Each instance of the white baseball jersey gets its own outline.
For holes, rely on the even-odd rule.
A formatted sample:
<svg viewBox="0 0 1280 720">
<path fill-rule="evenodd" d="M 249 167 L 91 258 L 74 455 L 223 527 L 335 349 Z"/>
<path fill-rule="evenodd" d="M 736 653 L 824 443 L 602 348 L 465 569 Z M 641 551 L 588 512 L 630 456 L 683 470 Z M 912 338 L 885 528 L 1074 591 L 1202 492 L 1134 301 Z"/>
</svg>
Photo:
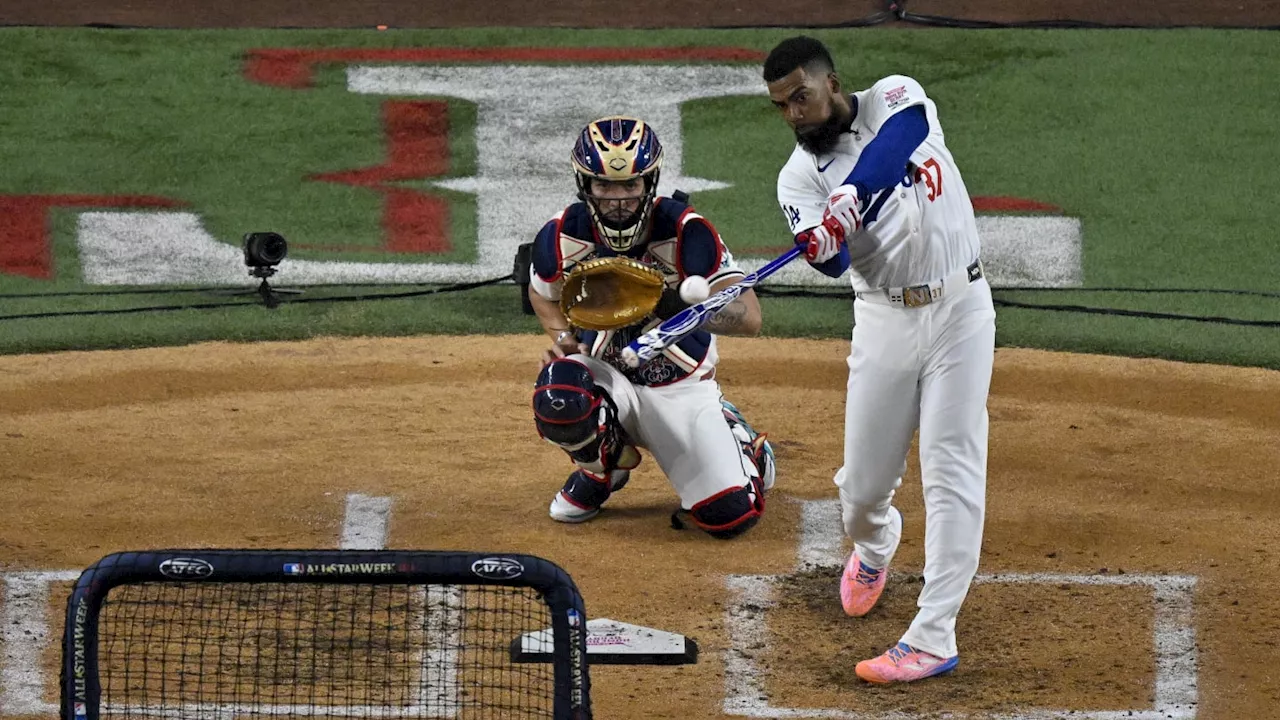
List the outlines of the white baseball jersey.
<svg viewBox="0 0 1280 720">
<path fill-rule="evenodd" d="M 853 94 L 854 116 L 851 132 L 843 133 L 834 152 L 817 158 L 798 145 L 778 175 L 777 197 L 793 235 L 821 224 L 829 194 L 845 181 L 861 154 L 890 116 L 917 105 L 925 108 L 929 129 L 927 137 L 912 154 L 906 174 L 897 185 L 873 195 L 864 214 L 864 228 L 848 239 L 851 261 L 850 273 L 853 290 L 860 292 L 917 285 L 938 280 L 978 259 L 979 241 L 972 205 L 966 188 L 944 140 L 935 105 L 916 81 L 900 74 L 878 80 L 871 88 Z"/>
</svg>

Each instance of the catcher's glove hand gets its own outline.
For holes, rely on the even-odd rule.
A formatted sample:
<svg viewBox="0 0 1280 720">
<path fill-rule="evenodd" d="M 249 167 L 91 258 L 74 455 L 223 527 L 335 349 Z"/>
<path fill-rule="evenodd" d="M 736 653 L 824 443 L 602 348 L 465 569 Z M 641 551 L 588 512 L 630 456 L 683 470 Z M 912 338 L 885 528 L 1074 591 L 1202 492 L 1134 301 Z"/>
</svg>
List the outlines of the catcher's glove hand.
<svg viewBox="0 0 1280 720">
<path fill-rule="evenodd" d="M 657 269 L 628 258 L 615 256 L 594 259 L 576 264 L 567 275 L 561 294 L 560 309 L 574 326 L 592 330 L 611 330 L 635 324 L 652 313 L 665 287 L 663 275 Z"/>
</svg>

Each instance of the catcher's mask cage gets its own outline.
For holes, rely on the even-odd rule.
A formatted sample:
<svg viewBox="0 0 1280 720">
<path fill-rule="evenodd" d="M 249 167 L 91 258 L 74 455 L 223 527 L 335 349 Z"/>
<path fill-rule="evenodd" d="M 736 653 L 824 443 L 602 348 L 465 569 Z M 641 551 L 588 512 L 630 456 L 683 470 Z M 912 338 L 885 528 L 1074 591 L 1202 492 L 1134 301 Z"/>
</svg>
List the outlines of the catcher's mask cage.
<svg viewBox="0 0 1280 720">
<path fill-rule="evenodd" d="M 571 155 L 580 199 L 587 203 L 596 231 L 609 247 L 616 252 L 625 252 L 644 236 L 656 197 L 663 150 L 655 131 L 640 119 L 619 116 L 599 119 L 588 124 L 581 132 Z M 625 218 L 617 219 L 608 217 L 602 209 L 601 202 L 620 198 L 598 198 L 590 192 L 592 179 L 610 182 L 625 182 L 639 178 L 643 180 L 643 192 L 638 198 L 638 207 Z"/>
<path fill-rule="evenodd" d="M 401 718 L 486 717 L 587 720 L 591 718 L 584 604 L 572 578 L 555 563 L 530 555 L 468 552 L 191 549 L 115 553 L 83 571 L 68 600 L 63 640 L 60 720 L 205 720 L 232 716 Z M 543 662 L 531 665 L 512 657 L 511 644 L 526 637 L 540 638 Z"/>
</svg>

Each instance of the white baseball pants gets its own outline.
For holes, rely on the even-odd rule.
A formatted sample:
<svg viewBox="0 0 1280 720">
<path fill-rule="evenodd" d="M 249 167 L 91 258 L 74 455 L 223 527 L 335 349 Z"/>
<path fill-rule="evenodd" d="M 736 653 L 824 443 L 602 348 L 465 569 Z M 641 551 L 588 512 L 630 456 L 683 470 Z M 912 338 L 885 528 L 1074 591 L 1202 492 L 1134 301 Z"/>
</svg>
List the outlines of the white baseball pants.
<svg viewBox="0 0 1280 720">
<path fill-rule="evenodd" d="M 945 659 L 957 655 L 955 621 L 978 566 L 984 519 L 988 436 L 987 400 L 994 357 L 995 314 L 988 282 L 981 278 L 927 306 L 913 308 L 893 307 L 856 299 L 846 400 L 844 466 L 836 473 L 845 530 L 867 565 L 884 566 L 899 543 L 891 528 L 889 508 L 904 473 L 912 436 L 918 427 L 925 514 L 925 551 L 924 586 L 918 600 L 918 613 L 901 641 Z"/>
</svg>

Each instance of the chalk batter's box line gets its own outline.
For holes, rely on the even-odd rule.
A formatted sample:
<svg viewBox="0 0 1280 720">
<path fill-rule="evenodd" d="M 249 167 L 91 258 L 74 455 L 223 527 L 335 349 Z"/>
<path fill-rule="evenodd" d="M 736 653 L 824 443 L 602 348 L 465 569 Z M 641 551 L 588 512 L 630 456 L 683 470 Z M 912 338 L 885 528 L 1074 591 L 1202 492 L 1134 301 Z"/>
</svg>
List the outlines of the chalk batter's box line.
<svg viewBox="0 0 1280 720">
<path fill-rule="evenodd" d="M 1139 574 L 1111 575 L 1081 575 L 1038 573 L 1007 573 L 976 576 L 975 583 L 1123 586 L 1143 585 L 1152 588 L 1155 604 L 1153 642 L 1156 664 L 1154 708 L 1098 711 L 1028 709 L 1009 714 L 956 715 L 952 717 L 980 717 L 992 720 L 1195 720 L 1198 695 L 1198 676 L 1193 615 L 1196 577 Z M 764 640 L 767 636 L 766 610 L 776 605 L 773 595 L 774 586 L 784 575 L 731 575 L 726 583 L 732 597 L 724 619 L 730 635 L 730 645 L 725 654 L 726 697 L 722 709 L 728 715 L 759 718 L 825 718 L 835 720 L 916 720 L 917 715 L 899 712 L 863 713 L 831 708 L 794 708 L 770 706 L 753 654 L 767 648 Z"/>
</svg>

